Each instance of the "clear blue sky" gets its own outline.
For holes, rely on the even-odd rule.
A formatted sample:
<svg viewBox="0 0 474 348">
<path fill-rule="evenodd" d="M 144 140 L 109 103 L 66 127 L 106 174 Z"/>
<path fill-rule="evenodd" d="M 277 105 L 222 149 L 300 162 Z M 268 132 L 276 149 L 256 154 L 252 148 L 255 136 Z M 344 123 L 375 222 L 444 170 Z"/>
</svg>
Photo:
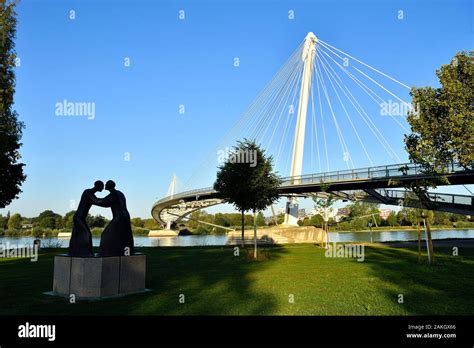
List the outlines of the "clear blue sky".
<svg viewBox="0 0 474 348">
<path fill-rule="evenodd" d="M 441 64 L 448 63 L 456 51 L 473 49 L 473 1 L 229 1 L 78 1 L 22 0 L 18 8 L 17 52 L 22 64 L 17 69 L 16 109 L 26 125 L 21 152 L 28 176 L 19 199 L 0 212 L 18 212 L 26 216 L 34 216 L 48 208 L 62 214 L 70 210 L 70 201 L 79 199 L 83 189 L 91 186 L 96 179 L 113 179 L 126 195 L 131 216 L 150 217 L 150 209 L 155 200 L 165 195 L 172 174 L 176 173 L 183 182 L 193 173 L 219 139 L 219 134 L 228 130 L 235 121 L 303 39 L 308 31 L 312 31 L 323 40 L 386 72 L 411 86 L 437 85 L 435 71 Z M 55 104 L 64 100 L 96 103 L 96 115 L 94 121 L 83 117 L 58 117 L 55 113 Z M 404 158 L 402 133 L 388 136 Z M 240 57 L 240 68 L 233 67 L 233 57 Z M 179 10 L 185 10 L 186 20 L 178 20 Z M 288 10 L 295 10 L 295 20 L 288 20 Z M 374 141 L 367 137 L 368 147 L 378 147 Z M 185 104 L 185 114 L 179 114 L 179 104 Z M 404 20 L 397 19 L 399 9 L 404 11 Z M 123 66 L 125 57 L 130 57 L 130 67 Z M 76 19 L 70 20 L 70 9 L 75 11 Z M 95 209 L 91 212 L 106 214 L 103 210 Z M 124 160 L 126 153 L 130 153 L 130 161 Z M 367 165 L 359 160 L 359 167 Z"/>
</svg>

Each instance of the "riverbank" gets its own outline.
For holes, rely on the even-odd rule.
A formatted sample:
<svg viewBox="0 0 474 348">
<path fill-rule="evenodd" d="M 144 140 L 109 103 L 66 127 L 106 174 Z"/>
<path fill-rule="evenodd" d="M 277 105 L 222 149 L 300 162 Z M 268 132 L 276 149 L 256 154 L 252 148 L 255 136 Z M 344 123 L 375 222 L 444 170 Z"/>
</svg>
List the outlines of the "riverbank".
<svg viewBox="0 0 474 348">
<path fill-rule="evenodd" d="M 471 294 L 474 283 L 474 249 L 459 247 L 459 256 L 453 256 L 451 248 L 435 247 L 437 265 L 431 266 L 427 265 L 424 251 L 422 263 L 418 263 L 416 248 L 396 248 L 384 245 L 365 246 L 364 262 L 360 262 L 353 258 L 325 257 L 325 250 L 313 245 L 286 245 L 261 248 L 262 261 L 251 261 L 252 250 L 241 250 L 240 255 L 234 257 L 234 247 L 140 248 L 147 256 L 147 286 L 153 292 L 97 302 L 79 302 L 71 305 L 66 299 L 47 296 L 42 293 L 51 290 L 54 255 L 64 251 L 60 249 L 42 250 L 36 263 L 26 259 L 0 259 L 0 315 L 79 315 L 83 314 L 98 315 L 465 315 L 474 313 L 474 299 Z M 185 304 L 180 304 L 178 300 L 180 295 L 185 295 Z M 399 294 L 403 295 L 403 303 L 399 303 Z"/>
<path fill-rule="evenodd" d="M 406 226 L 400 227 L 385 226 L 381 227 L 373 227 L 372 229 L 352 230 L 344 230 L 330 229 L 331 232 L 351 233 L 364 232 L 380 232 L 395 231 L 393 232 L 400 231 L 417 231 L 417 227 L 410 227 Z M 445 226 L 440 226 L 438 227 L 430 227 L 431 231 L 452 230 L 472 230 L 474 227 L 463 227 L 461 228 Z M 424 230 L 421 226 L 420 231 L 424 233 Z"/>
</svg>

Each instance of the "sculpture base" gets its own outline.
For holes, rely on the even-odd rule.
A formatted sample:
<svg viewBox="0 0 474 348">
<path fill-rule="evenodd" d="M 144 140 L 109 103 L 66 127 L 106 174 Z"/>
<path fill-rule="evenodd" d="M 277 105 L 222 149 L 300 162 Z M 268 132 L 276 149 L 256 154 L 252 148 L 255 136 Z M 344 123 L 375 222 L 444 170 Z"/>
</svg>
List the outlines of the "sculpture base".
<svg viewBox="0 0 474 348">
<path fill-rule="evenodd" d="M 74 295 L 76 299 L 99 299 L 137 293 L 145 291 L 146 263 L 146 256 L 143 254 L 136 254 L 129 256 L 95 257 L 75 257 L 65 254 L 55 256 L 54 265 L 53 291 L 47 294 L 62 296 L 67 296 Z"/>
</svg>

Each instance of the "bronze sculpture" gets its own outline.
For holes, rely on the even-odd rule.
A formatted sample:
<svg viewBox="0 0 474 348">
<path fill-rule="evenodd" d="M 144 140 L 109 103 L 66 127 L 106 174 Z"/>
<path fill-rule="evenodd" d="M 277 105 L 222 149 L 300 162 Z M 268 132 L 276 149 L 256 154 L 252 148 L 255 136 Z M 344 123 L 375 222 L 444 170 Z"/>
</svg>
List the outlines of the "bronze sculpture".
<svg viewBox="0 0 474 348">
<path fill-rule="evenodd" d="M 93 256 L 92 234 L 86 222 L 87 215 L 95 199 L 95 193 L 104 190 L 104 183 L 99 180 L 94 183 L 94 187 L 84 191 L 77 209 L 73 217 L 73 225 L 69 248 L 69 255 L 74 256 Z"/>
<path fill-rule="evenodd" d="M 92 239 L 90 231 L 85 221 L 85 218 L 92 204 L 103 207 L 107 207 L 111 208 L 113 217 L 102 233 L 101 238 L 99 252 L 99 256 L 128 256 L 134 254 L 134 245 L 129 212 L 127 211 L 125 195 L 121 192 L 115 189 L 115 184 L 112 180 L 108 180 L 104 188 L 110 192 L 105 198 L 96 198 L 95 192 L 103 190 L 103 183 L 98 181 L 93 189 L 85 190 L 81 198 L 81 202 L 74 218 L 76 222 L 76 214 L 78 217 L 78 228 L 74 229 L 71 238 L 69 254 L 73 256 L 92 256 Z M 86 240 L 85 235 L 89 237 L 89 241 Z"/>
</svg>

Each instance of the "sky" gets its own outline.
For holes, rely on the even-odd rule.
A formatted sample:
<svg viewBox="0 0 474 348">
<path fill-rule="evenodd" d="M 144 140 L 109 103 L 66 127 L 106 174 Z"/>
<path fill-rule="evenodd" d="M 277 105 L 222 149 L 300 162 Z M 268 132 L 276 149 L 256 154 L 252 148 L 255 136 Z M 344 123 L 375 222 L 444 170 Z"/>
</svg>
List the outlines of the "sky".
<svg viewBox="0 0 474 348">
<path fill-rule="evenodd" d="M 206 166 L 201 181 L 189 181 L 215 151 L 220 138 L 227 132 L 311 30 L 319 38 L 411 86 L 437 86 L 436 69 L 450 61 L 457 51 L 473 49 L 473 8 L 472 1 L 231 1 L 137 1 L 85 0 L 78 1 L 24 0 L 19 4 L 16 46 L 18 58 L 15 109 L 26 126 L 22 140 L 21 154 L 27 176 L 19 198 L 0 212 L 17 212 L 25 216 L 35 216 L 47 209 L 63 214 L 76 206 L 83 190 L 92 186 L 94 181 L 113 179 L 125 194 L 131 215 L 149 219 L 152 203 L 166 195 L 172 175 L 176 174 L 185 189 L 211 186 L 215 176 L 217 163 Z M 403 148 L 403 131 L 389 118 L 376 117 L 375 121 L 402 159 L 408 160 Z M 331 170 L 346 169 L 329 116 L 327 127 Z M 367 148 L 373 151 L 375 164 L 395 163 L 381 149 L 376 140 L 362 127 L 361 136 Z M 59 105 L 65 102 L 87 102 L 94 113 L 72 116 L 62 114 Z M 344 127 L 355 168 L 369 166 L 361 150 L 356 148 L 356 136 Z M 309 151 L 305 151 L 303 173 L 320 171 L 308 158 Z M 393 88 L 409 102 L 409 92 L 391 84 Z M 463 188 L 443 188 L 445 192 L 469 193 Z M 94 207 L 90 213 L 110 216 L 109 212 Z M 371 101 L 360 93 L 361 102 L 365 105 Z M 279 173 L 288 175 L 282 166 Z M 283 150 L 290 154 L 290 145 Z"/>
</svg>

